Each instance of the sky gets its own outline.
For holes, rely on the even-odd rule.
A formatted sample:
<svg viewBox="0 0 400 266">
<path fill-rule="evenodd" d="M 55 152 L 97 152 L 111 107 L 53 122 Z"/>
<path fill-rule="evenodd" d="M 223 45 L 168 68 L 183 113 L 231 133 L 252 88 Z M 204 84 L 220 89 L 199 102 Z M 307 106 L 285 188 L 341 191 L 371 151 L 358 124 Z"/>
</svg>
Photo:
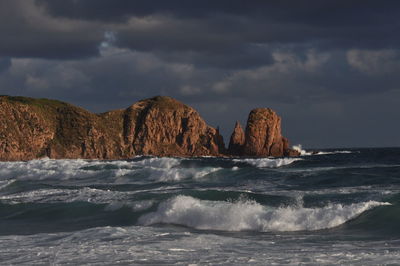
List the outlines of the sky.
<svg viewBox="0 0 400 266">
<path fill-rule="evenodd" d="M 195 108 L 210 126 L 219 126 L 227 144 L 236 120 L 245 125 L 249 110 L 258 107 L 271 107 L 282 117 L 283 135 L 289 138 L 291 144 L 302 144 L 304 148 L 375 147 L 400 146 L 400 1 L 338 0 L 283 0 L 277 1 L 251 0 L 191 0 L 0 0 L 0 94 L 58 99 L 98 112 L 128 107 L 136 101 L 158 95 L 171 96 Z"/>
</svg>

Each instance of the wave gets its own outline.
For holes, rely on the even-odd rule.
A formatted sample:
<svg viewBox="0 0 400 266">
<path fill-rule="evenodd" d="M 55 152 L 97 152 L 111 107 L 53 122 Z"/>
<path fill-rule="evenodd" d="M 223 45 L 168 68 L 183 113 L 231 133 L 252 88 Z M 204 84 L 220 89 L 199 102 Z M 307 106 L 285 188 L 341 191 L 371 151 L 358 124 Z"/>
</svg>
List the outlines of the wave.
<svg viewBox="0 0 400 266">
<path fill-rule="evenodd" d="M 188 159 L 181 158 L 159 157 L 136 157 L 132 160 L 103 161 L 99 160 L 65 159 L 56 160 L 46 158 L 38 160 L 11 162 L 0 162 L 0 186 L 7 180 L 11 179 L 16 180 L 45 180 L 49 179 L 66 180 L 74 179 L 81 180 L 93 178 L 119 182 L 126 176 L 140 176 L 142 181 L 146 180 L 162 182 L 179 181 L 185 179 L 200 179 L 214 172 L 221 170 L 225 166 L 219 167 L 219 165 L 209 166 L 202 164 L 188 164 L 187 167 L 181 163 Z M 244 163 L 261 168 L 275 168 L 290 164 L 301 159 L 297 158 L 262 158 L 252 159 L 232 159 L 234 163 Z M 238 169 L 236 165 L 231 165 L 231 169 L 234 171 Z"/>
<path fill-rule="evenodd" d="M 375 207 L 390 204 L 385 202 L 369 201 L 347 205 L 337 204 L 331 204 L 321 208 L 287 207 L 275 208 L 264 206 L 254 201 L 246 200 L 240 200 L 236 202 L 216 201 L 201 200 L 188 196 L 184 196 L 180 195 L 163 202 L 158 207 L 157 211 L 141 216 L 138 221 L 140 225 L 148 225 L 164 223 L 181 225 L 203 230 L 244 231 L 258 231 L 262 232 L 279 231 L 301 231 L 305 230 L 310 231 L 331 228 L 341 225 L 356 217 L 365 211 Z"/>
<path fill-rule="evenodd" d="M 150 157 L 152 158 L 137 157 L 139 160 L 132 162 L 132 164 L 138 167 L 146 167 L 165 168 L 171 168 L 175 167 L 179 165 L 182 159 L 175 158 L 169 157 Z"/>
<path fill-rule="evenodd" d="M 154 205 L 155 201 L 153 200 L 135 200 L 133 196 L 136 192 L 127 192 L 104 190 L 85 187 L 80 189 L 43 189 L 32 191 L 0 196 L 0 202 L 7 204 L 27 204 L 48 203 L 52 204 L 57 203 L 63 203 L 86 202 L 94 204 L 107 204 L 104 208 L 105 211 L 114 211 L 126 207 L 131 208 L 134 212 L 146 210 Z"/>
<path fill-rule="evenodd" d="M 363 169 L 384 168 L 396 168 L 400 167 L 400 164 L 369 164 L 364 165 L 352 164 L 351 165 L 341 166 L 331 166 L 311 167 L 305 168 L 287 169 L 283 170 L 286 172 L 301 173 L 308 173 L 316 175 L 320 172 L 324 172 L 340 170 L 344 170 L 351 169 L 351 170 L 358 169 Z"/>
<path fill-rule="evenodd" d="M 282 166 L 289 165 L 296 161 L 303 160 L 300 158 L 274 158 L 276 159 L 268 158 L 258 158 L 256 159 L 233 159 L 234 162 L 239 162 L 246 163 L 259 168 L 277 168 Z"/>
<path fill-rule="evenodd" d="M 306 155 L 311 155 L 311 153 L 306 151 L 307 150 L 303 150 L 302 147 L 302 146 L 303 145 L 300 144 L 292 146 L 292 149 L 297 151 L 299 152 L 301 156 Z"/>
<path fill-rule="evenodd" d="M 339 154 L 348 154 L 355 153 L 355 151 L 354 151 L 339 150 L 335 151 L 321 151 L 314 154 L 312 155 L 324 155 Z"/>
<path fill-rule="evenodd" d="M 141 181 L 145 180 L 162 182 L 177 181 L 185 179 L 198 179 L 223 168 L 215 167 L 195 167 L 185 168 L 180 166 L 183 159 L 179 158 L 159 157 L 137 157 L 132 160 L 121 160 L 111 161 L 89 160 L 77 159 L 73 160 L 69 159 L 56 160 L 45 158 L 46 159 L 15 162 L 0 162 L 0 179 L 33 180 L 37 180 L 56 179 L 60 180 L 79 179 L 81 180 L 93 178 L 114 182 L 132 182 L 132 179 L 124 180 L 123 177 L 140 176 Z M 0 188 L 2 187 L 3 181 L 1 181 Z"/>
<path fill-rule="evenodd" d="M 118 201 L 121 202 L 129 201 L 130 197 L 132 196 L 133 192 L 126 192 L 106 190 L 97 189 L 85 187 L 78 189 L 42 189 L 5 195 L 0 196 L 0 201 L 5 202 L 10 204 L 23 203 L 57 203 L 61 202 L 65 203 L 76 202 L 88 202 L 101 204 L 102 203 L 109 203 Z"/>
<path fill-rule="evenodd" d="M 132 209 L 134 212 L 147 210 L 148 209 L 152 207 L 154 205 L 155 201 L 151 200 L 140 200 L 142 201 L 127 202 L 123 202 L 119 201 L 115 202 L 110 202 L 112 203 L 107 204 L 104 210 L 109 211 L 114 211 L 120 209 L 124 207 L 128 207 Z"/>
<path fill-rule="evenodd" d="M 195 180 L 200 179 L 214 172 L 221 170 L 223 168 L 215 167 L 206 167 L 202 168 L 153 168 L 149 169 L 148 173 L 149 179 L 154 181 L 161 182 L 180 181 L 186 179 L 193 179 Z"/>
<path fill-rule="evenodd" d="M 338 150 L 334 151 L 307 151 L 303 149 L 301 144 L 296 145 L 292 146 L 292 149 L 298 151 L 300 154 L 300 156 L 320 155 L 325 155 L 342 154 L 349 154 L 359 152 L 357 151 Z"/>
<path fill-rule="evenodd" d="M 9 162 L 0 162 L 0 178 L 8 178 L 10 177 L 18 179 L 31 179 L 40 180 L 52 178 L 62 179 L 77 178 L 85 178 L 93 176 L 97 173 L 93 171 L 84 169 L 84 167 L 94 167 L 102 164 L 104 162 L 98 161 L 92 161 L 79 159 L 75 160 L 54 160 L 46 158 L 44 159 L 27 161 Z"/>
<path fill-rule="evenodd" d="M 0 190 L 2 190 L 6 188 L 10 185 L 14 183 L 17 180 L 13 179 L 7 180 L 7 179 L 5 180 L 0 180 Z"/>
</svg>

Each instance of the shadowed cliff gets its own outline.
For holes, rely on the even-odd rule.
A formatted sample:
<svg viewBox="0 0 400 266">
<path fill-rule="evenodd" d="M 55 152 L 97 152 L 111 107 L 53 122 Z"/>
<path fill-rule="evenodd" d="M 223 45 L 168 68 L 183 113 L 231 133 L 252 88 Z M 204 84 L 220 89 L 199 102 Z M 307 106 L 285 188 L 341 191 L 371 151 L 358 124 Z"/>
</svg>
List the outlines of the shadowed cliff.
<svg viewBox="0 0 400 266">
<path fill-rule="evenodd" d="M 253 110 L 249 117 L 245 134 L 236 128 L 228 150 L 225 149 L 224 141 L 217 129 L 207 125 L 197 112 L 192 108 L 170 97 L 159 96 L 137 102 L 126 109 L 116 110 L 100 114 L 94 114 L 70 104 L 54 100 L 20 97 L 0 96 L 0 160 L 27 160 L 45 157 L 54 158 L 119 159 L 130 158 L 137 155 L 174 156 L 255 156 L 259 157 L 272 156 L 297 155 L 289 153 L 287 140 L 280 135 L 280 119 L 272 110 L 268 113 Z M 271 110 L 269 109 L 254 109 L 258 110 Z"/>
</svg>

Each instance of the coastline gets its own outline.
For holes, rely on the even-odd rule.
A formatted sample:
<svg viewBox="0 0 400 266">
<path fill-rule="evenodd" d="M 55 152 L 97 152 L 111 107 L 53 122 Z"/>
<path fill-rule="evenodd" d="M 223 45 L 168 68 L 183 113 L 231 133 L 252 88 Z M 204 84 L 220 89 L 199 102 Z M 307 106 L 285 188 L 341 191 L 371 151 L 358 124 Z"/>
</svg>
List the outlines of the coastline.
<svg viewBox="0 0 400 266">
<path fill-rule="evenodd" d="M 270 156 L 275 157 L 296 156 L 300 155 L 298 151 L 289 148 L 289 141 L 281 135 L 281 118 L 272 110 L 268 108 L 260 108 L 254 109 L 250 112 L 245 131 L 237 121 L 227 148 L 218 128 L 210 127 L 196 110 L 172 98 L 164 96 L 158 96 L 140 101 L 127 108 L 96 114 L 64 102 L 53 100 L 22 97 L 0 96 L 0 124 L 4 126 L 0 130 L 0 161 L 12 161 L 38 159 L 44 157 L 55 159 L 128 159 L 137 155 L 167 157 L 175 156 L 182 157 L 212 156 L 229 158 L 232 156 L 261 158 Z"/>
</svg>

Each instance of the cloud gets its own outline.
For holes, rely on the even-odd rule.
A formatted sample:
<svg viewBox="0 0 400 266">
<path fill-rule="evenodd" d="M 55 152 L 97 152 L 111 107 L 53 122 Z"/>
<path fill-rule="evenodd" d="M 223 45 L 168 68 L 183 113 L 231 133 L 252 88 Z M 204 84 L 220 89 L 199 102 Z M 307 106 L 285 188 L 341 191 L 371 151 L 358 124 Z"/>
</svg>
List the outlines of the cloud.
<svg viewBox="0 0 400 266">
<path fill-rule="evenodd" d="M 350 65 L 355 69 L 366 74 L 377 75 L 391 75 L 400 72 L 400 51 L 392 49 L 376 50 L 364 50 L 354 49 L 347 52 L 347 60 Z"/>
<path fill-rule="evenodd" d="M 312 50 L 308 50 L 305 54 L 303 58 L 291 52 L 283 52 L 279 51 L 273 52 L 272 56 L 274 60 L 274 64 L 260 67 L 256 69 L 244 70 L 234 72 L 226 78 L 215 83 L 212 88 L 217 94 L 226 95 L 236 95 L 236 97 L 259 99 L 264 98 L 274 101 L 281 102 L 313 101 L 317 98 L 321 98 L 330 95 L 327 94 L 328 84 L 324 84 L 324 79 L 319 79 L 322 83 L 318 81 L 318 77 L 322 75 L 327 75 L 325 65 L 329 63 L 330 55 L 326 53 L 318 53 Z"/>
<path fill-rule="evenodd" d="M 2 37 L 0 44 L 0 56 L 19 57 L 53 58 L 57 59 L 64 58 L 79 58 L 93 56 L 98 54 L 98 46 L 102 40 L 104 31 L 97 24 L 90 22 L 66 19 L 56 19 L 47 15 L 42 8 L 36 6 L 34 0 L 15 0 L 11 1 L 0 1 L 0 15 L 2 19 L 0 30 Z"/>
<path fill-rule="evenodd" d="M 171 55 L 169 59 L 225 68 L 257 67 L 271 62 L 271 53 L 265 47 L 279 47 L 307 49 L 312 48 L 325 50 L 338 49 L 387 49 L 399 45 L 400 37 L 393 35 L 397 28 L 397 11 L 400 5 L 397 1 L 386 1 L 384 6 L 374 1 L 348 1 L 341 3 L 334 1 L 255 1 L 231 0 L 190 2 L 179 0 L 150 2 L 142 0 L 131 1 L 81 0 L 15 0 L 0 2 L 0 13 L 3 22 L 0 28 L 3 35 L 3 41 L 0 45 L 0 55 L 18 57 L 29 57 L 61 59 L 90 57 L 99 55 L 99 47 L 103 41 L 105 32 L 113 32 L 115 36 L 115 45 L 135 51 L 150 52 L 165 56 Z M 259 44 L 265 45 L 263 49 L 259 49 Z"/>
<path fill-rule="evenodd" d="M 374 143 L 376 134 L 381 137 L 380 143 L 395 142 L 395 138 L 383 132 L 368 133 L 367 127 L 379 127 L 383 130 L 398 129 L 390 120 L 397 119 L 400 76 L 399 52 L 400 38 L 396 33 L 399 24 L 398 13 L 400 2 L 388 0 L 383 3 L 367 0 L 335 1 L 331 0 L 283 1 L 206 0 L 202 1 L 173 0 L 169 1 L 119 0 L 8 0 L 0 2 L 2 41 L 0 45 L 0 94 L 6 94 L 53 98 L 68 101 L 97 112 L 127 106 L 140 99 L 158 95 L 169 95 L 196 107 L 212 125 L 220 125 L 226 137 L 237 118 L 244 123 L 249 110 L 254 107 L 273 107 L 284 117 L 284 128 L 292 140 L 309 145 L 324 145 L 326 136 L 333 132 L 337 135 L 328 142 L 335 144 L 357 142 L 357 135 L 363 134 L 359 143 Z M 372 109 L 388 113 L 380 118 Z M 367 117 L 374 117 L 378 122 L 370 121 Z"/>
<path fill-rule="evenodd" d="M 3 72 L 8 70 L 11 66 L 11 59 L 8 57 L 4 58 L 0 58 L 0 75 Z"/>
</svg>

